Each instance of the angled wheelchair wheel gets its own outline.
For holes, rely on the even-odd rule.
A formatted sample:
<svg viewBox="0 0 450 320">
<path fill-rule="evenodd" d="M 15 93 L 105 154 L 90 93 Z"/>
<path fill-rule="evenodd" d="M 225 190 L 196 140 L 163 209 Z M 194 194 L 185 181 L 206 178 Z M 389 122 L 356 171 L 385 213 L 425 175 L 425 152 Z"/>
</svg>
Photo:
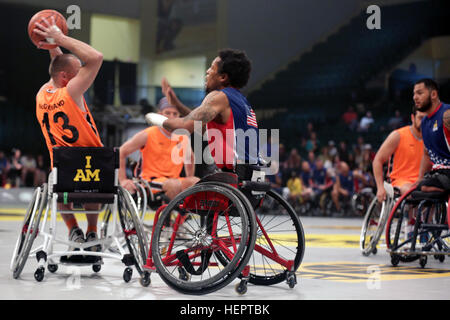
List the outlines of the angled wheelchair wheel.
<svg viewBox="0 0 450 320">
<path fill-rule="evenodd" d="M 148 245 L 144 231 L 138 213 L 136 206 L 129 192 L 121 187 L 118 187 L 118 211 L 120 223 L 124 234 L 126 244 L 133 259 L 136 269 L 141 276 L 144 272 L 143 267 L 145 265 L 148 253 Z"/>
<path fill-rule="evenodd" d="M 155 266 L 160 276 L 166 284 L 178 291 L 189 294 L 206 294 L 220 289 L 228 284 L 239 275 L 249 260 L 256 236 L 254 218 L 240 199 L 236 191 L 219 185 L 200 183 L 184 191 L 172 200 L 162 212 L 155 226 L 155 230 L 152 236 L 152 255 Z M 228 262 L 224 265 L 220 261 L 220 256 L 225 256 Z"/>
<path fill-rule="evenodd" d="M 389 214 L 389 207 L 388 201 L 378 202 L 377 198 L 374 198 L 370 204 L 365 215 L 361 231 L 360 240 L 360 250 L 364 256 L 369 256 L 372 252 L 374 255 L 377 251 L 377 245 L 379 241 L 385 226 L 387 218 Z"/>
<path fill-rule="evenodd" d="M 390 252 L 392 265 L 396 266 L 400 262 L 411 262 L 420 258 L 420 255 L 410 251 L 412 239 L 410 230 L 408 226 L 409 215 L 415 214 L 414 209 L 417 204 L 410 201 L 410 193 L 415 189 L 411 189 L 398 200 L 391 210 L 386 226 L 385 234 L 386 236 L 386 245 Z"/>
<path fill-rule="evenodd" d="M 255 210 L 258 229 L 257 230 L 257 238 L 255 244 L 255 248 L 249 262 L 250 268 L 250 277 L 249 282 L 256 285 L 271 285 L 287 281 L 290 287 L 294 286 L 295 273 L 301 264 L 304 255 L 305 247 L 305 240 L 303 227 L 297 214 L 290 204 L 280 195 L 273 190 L 269 190 L 264 196 L 262 203 L 266 201 L 273 204 L 276 209 L 272 214 L 266 214 L 258 208 Z"/>
<path fill-rule="evenodd" d="M 260 201 L 258 206 L 255 210 L 255 217 L 257 230 L 256 234 L 255 247 L 248 262 L 249 270 L 249 277 L 248 282 L 257 285 L 272 285 L 286 281 L 291 288 L 296 284 L 296 277 L 295 273 L 301 264 L 304 255 L 305 247 L 304 229 L 296 212 L 290 204 L 280 195 L 273 190 L 269 190 Z M 242 192 L 238 192 L 242 201 L 251 205 L 246 196 Z M 218 254 L 219 259 L 224 266 L 228 261 L 225 256 Z M 229 185 L 220 183 L 222 185 L 227 188 L 236 189 Z M 241 273 L 240 278 L 244 278 Z M 216 181 L 211 183 L 218 184 Z"/>
<path fill-rule="evenodd" d="M 11 269 L 13 273 L 13 276 L 16 280 L 20 275 L 30 254 L 33 243 L 38 233 L 41 218 L 43 210 L 47 207 L 47 197 L 48 187 L 46 183 L 41 187 L 36 188 L 26 212 L 14 250 L 11 263 Z"/>
</svg>

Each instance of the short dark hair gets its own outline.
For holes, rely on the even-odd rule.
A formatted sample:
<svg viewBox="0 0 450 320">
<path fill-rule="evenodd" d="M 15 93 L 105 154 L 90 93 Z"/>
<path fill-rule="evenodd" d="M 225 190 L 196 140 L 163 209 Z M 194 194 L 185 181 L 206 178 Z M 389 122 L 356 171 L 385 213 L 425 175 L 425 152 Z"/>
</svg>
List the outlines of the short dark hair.
<svg viewBox="0 0 450 320">
<path fill-rule="evenodd" d="M 70 60 L 74 58 L 76 58 L 76 56 L 72 54 L 61 54 L 63 55 L 58 55 L 52 59 L 52 60 L 49 67 L 49 73 L 51 77 L 53 77 L 59 72 L 63 71 L 67 71 L 68 67 L 70 67 Z"/>
<path fill-rule="evenodd" d="M 423 83 L 426 88 L 431 91 L 436 90 L 436 91 L 439 95 L 439 87 L 437 83 L 433 80 L 429 78 L 424 78 L 417 81 L 416 81 L 414 85 L 420 84 Z"/>
<path fill-rule="evenodd" d="M 233 49 L 223 49 L 219 51 L 219 56 L 221 60 L 218 66 L 218 72 L 221 74 L 227 74 L 229 79 L 229 84 L 234 87 L 239 88 L 243 88 L 247 83 L 249 79 L 251 70 L 251 62 L 244 51 Z"/>
</svg>

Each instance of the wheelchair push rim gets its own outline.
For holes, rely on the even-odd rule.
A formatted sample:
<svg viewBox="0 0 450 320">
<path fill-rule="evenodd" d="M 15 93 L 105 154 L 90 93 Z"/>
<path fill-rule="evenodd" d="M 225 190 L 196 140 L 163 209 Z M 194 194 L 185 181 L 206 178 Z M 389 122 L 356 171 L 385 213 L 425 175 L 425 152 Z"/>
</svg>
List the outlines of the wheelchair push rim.
<svg viewBox="0 0 450 320">
<path fill-rule="evenodd" d="M 247 263 L 254 245 L 255 227 L 254 218 L 235 192 L 222 186 L 202 183 L 185 190 L 172 200 L 162 212 L 156 224 L 152 239 L 152 259 L 160 276 L 166 284 L 178 291 L 190 294 L 203 294 L 215 291 L 225 286 L 238 276 Z M 218 258 L 218 254 L 227 256 L 230 262 L 224 266 Z"/>
</svg>

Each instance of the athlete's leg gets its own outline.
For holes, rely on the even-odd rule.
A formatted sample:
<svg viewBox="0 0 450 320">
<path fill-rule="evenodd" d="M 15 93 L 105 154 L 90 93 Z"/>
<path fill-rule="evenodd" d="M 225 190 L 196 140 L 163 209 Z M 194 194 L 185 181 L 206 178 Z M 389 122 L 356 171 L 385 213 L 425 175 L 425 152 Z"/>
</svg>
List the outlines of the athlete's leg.
<svg viewBox="0 0 450 320">
<path fill-rule="evenodd" d="M 183 190 L 180 188 L 182 188 L 181 181 L 178 179 L 168 179 L 163 182 L 162 188 L 165 193 L 166 196 L 170 199 L 172 199 Z"/>
</svg>

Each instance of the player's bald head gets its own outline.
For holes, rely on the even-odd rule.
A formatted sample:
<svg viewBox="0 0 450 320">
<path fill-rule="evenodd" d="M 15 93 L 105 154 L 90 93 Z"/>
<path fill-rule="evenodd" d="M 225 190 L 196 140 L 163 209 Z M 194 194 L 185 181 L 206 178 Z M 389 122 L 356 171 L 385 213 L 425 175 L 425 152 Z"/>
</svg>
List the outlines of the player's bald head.
<svg viewBox="0 0 450 320">
<path fill-rule="evenodd" d="M 55 80 L 60 72 L 64 72 L 68 74 L 70 78 L 76 75 L 81 67 L 81 63 L 79 59 L 75 55 L 71 54 L 63 54 L 55 57 L 51 62 L 49 68 L 49 75 Z"/>
</svg>

